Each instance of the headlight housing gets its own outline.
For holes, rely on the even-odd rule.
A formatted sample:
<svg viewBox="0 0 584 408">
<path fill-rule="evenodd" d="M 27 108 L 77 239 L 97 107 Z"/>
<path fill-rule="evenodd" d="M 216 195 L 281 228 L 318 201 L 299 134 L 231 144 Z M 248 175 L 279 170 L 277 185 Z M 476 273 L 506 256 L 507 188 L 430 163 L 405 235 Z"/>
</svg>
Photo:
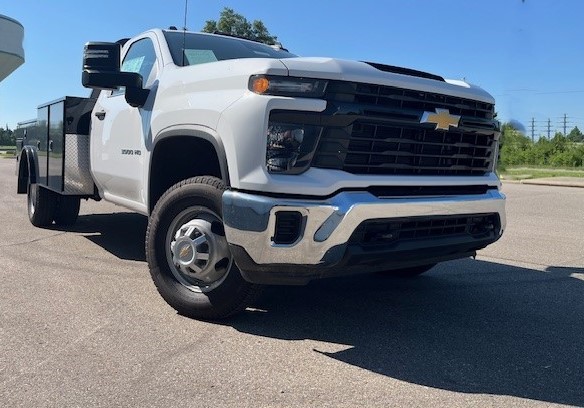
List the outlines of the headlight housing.
<svg viewBox="0 0 584 408">
<path fill-rule="evenodd" d="M 265 95 L 287 96 L 304 97 L 322 97 L 325 92 L 327 84 L 326 80 L 310 78 L 303 78 L 282 76 L 264 75 L 255 75 L 250 77 L 248 86 L 250 90 L 258 94 Z"/>
<path fill-rule="evenodd" d="M 493 154 L 493 158 L 491 166 L 492 166 L 491 170 L 492 172 L 496 172 L 497 170 L 497 166 L 500 159 L 501 141 L 501 136 L 500 132 L 501 128 L 501 124 L 498 120 L 496 123 L 496 131 L 497 133 L 495 139 L 495 150 Z"/>
<path fill-rule="evenodd" d="M 266 164 L 267 170 L 271 173 L 299 174 L 307 170 L 310 165 L 322 128 L 317 126 L 302 124 L 294 124 L 273 122 L 269 122 L 267 132 L 266 159 Z"/>
</svg>

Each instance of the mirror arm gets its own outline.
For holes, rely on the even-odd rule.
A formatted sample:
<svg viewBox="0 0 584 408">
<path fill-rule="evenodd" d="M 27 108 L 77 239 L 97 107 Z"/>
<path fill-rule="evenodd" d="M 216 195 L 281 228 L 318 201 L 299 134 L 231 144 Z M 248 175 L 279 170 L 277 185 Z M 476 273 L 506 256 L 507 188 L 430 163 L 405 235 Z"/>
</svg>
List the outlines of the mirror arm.
<svg viewBox="0 0 584 408">
<path fill-rule="evenodd" d="M 149 90 L 141 88 L 142 87 L 127 86 L 125 92 L 125 99 L 128 104 L 133 107 L 140 107 L 144 106 L 149 95 Z"/>
</svg>

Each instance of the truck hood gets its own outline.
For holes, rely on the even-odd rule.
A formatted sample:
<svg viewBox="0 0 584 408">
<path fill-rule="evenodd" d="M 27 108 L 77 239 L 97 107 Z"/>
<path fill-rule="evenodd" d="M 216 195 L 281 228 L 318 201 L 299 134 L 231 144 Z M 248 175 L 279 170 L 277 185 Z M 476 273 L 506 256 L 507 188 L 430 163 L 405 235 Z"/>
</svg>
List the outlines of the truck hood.
<svg viewBox="0 0 584 408">
<path fill-rule="evenodd" d="M 363 62 L 329 58 L 303 57 L 280 59 L 287 68 L 290 76 L 328 79 L 376 84 L 436 93 L 471 99 L 494 104 L 494 98 L 488 93 L 479 87 L 460 80 L 439 80 L 392 72 L 387 72 Z"/>
</svg>

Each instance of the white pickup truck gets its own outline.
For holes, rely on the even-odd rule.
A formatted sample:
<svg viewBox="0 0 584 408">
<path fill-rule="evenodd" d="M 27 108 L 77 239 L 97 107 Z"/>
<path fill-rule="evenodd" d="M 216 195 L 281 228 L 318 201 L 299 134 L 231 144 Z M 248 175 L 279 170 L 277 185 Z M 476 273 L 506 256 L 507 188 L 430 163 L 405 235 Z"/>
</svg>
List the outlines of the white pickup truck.
<svg viewBox="0 0 584 408">
<path fill-rule="evenodd" d="M 28 194 L 28 215 L 34 226 L 69 225 L 77 221 L 80 199 L 104 199 L 149 217 L 145 249 L 151 275 L 161 296 L 178 312 L 195 318 L 218 319 L 242 310 L 255 298 L 262 284 L 304 284 L 313 279 L 354 273 L 383 272 L 412 276 L 425 272 L 438 262 L 471 256 L 500 237 L 505 227 L 504 198 L 495 171 L 501 125 L 495 118 L 493 97 L 478 87 L 413 70 L 378 64 L 325 58 L 301 58 L 279 48 L 229 36 L 155 29 L 117 43 L 88 43 L 85 48 L 82 85 L 95 89 L 90 98 L 67 97 L 39 106 L 38 118 L 21 129 L 23 141 L 17 164 L 18 192 Z"/>
</svg>

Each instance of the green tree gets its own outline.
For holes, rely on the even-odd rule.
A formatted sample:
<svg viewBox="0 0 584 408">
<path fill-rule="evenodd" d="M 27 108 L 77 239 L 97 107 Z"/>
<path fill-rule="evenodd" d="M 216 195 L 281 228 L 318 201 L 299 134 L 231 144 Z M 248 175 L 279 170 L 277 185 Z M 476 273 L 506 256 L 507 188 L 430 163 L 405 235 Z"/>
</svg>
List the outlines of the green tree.
<svg viewBox="0 0 584 408">
<path fill-rule="evenodd" d="M 561 132 L 557 132 L 551 141 L 553 145 L 554 149 L 554 154 L 558 154 L 558 155 L 565 152 L 570 149 L 570 144 L 568 140 Z"/>
<path fill-rule="evenodd" d="M 542 137 L 532 146 L 528 153 L 526 153 L 527 158 L 524 164 L 531 164 L 544 166 L 545 165 L 549 165 L 550 159 L 554 154 L 554 145 L 551 140 Z"/>
<path fill-rule="evenodd" d="M 511 165 L 526 164 L 528 159 L 527 152 L 531 149 L 532 143 L 530 139 L 517 129 L 510 123 L 503 124 L 501 129 L 502 133 L 501 138 L 501 159 L 500 161 L 502 165 Z"/>
<path fill-rule="evenodd" d="M 570 132 L 567 136 L 567 139 L 572 142 L 584 142 L 584 134 L 580 131 L 578 127 L 576 125 Z"/>
<path fill-rule="evenodd" d="M 508 165 L 528 165 L 562 167 L 580 167 L 584 165 L 584 145 L 574 142 L 581 133 L 577 128 L 571 132 L 571 135 L 565 136 L 561 133 L 556 133 L 552 139 L 548 139 L 541 137 L 535 143 L 519 130 L 510 123 L 504 123 L 501 129 L 502 134 L 501 137 L 500 169 Z"/>
<path fill-rule="evenodd" d="M 4 129 L 5 128 L 0 128 L 0 146 L 14 146 L 15 144 L 15 137 L 14 132 L 7 127 Z"/>
<path fill-rule="evenodd" d="M 275 44 L 277 41 L 277 37 L 269 33 L 269 31 L 261 20 L 248 21 L 243 15 L 237 13 L 231 8 L 225 7 L 221 13 L 218 21 L 214 20 L 207 20 L 202 30 L 204 32 L 212 33 L 215 32 L 222 32 L 247 38 L 251 40 L 262 42 L 268 44 Z"/>
</svg>

